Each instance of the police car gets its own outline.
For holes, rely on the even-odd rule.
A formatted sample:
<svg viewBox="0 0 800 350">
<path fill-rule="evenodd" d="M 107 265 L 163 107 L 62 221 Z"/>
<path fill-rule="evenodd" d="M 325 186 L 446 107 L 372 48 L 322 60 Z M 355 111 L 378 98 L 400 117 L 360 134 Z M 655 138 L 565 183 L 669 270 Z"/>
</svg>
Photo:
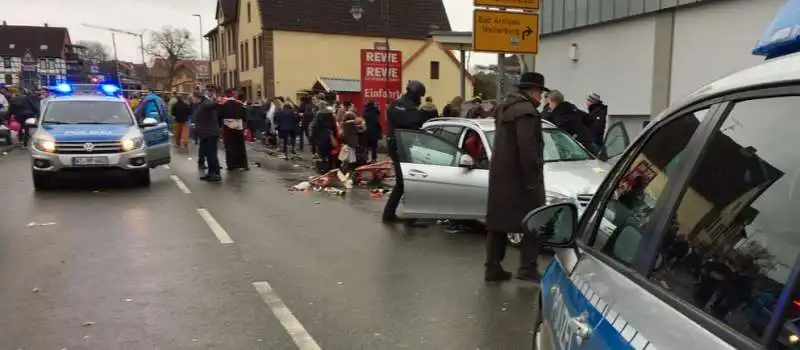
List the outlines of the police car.
<svg viewBox="0 0 800 350">
<path fill-rule="evenodd" d="M 800 133 L 800 52 L 800 35 L 800 0 L 789 1 L 753 52 L 768 57 L 765 63 L 713 82 L 660 114 L 624 152 L 581 215 L 574 203 L 559 203 L 535 209 L 523 220 L 526 234 L 538 237 L 542 244 L 554 248 L 555 255 L 542 277 L 534 349 L 800 349 L 800 168 L 797 137 Z"/>
<path fill-rule="evenodd" d="M 170 141 L 166 123 L 156 118 L 145 118 L 138 122 L 129 106 L 121 95 L 119 87 L 107 84 L 93 85 L 76 85 L 62 84 L 55 87 L 51 96 L 43 106 L 40 119 L 31 118 L 25 121 L 27 127 L 36 128 L 29 146 L 34 186 L 37 190 L 52 188 L 54 176 L 64 173 L 104 173 L 121 172 L 131 175 L 137 185 L 146 186 L 150 185 L 150 168 L 170 163 Z"/>
</svg>

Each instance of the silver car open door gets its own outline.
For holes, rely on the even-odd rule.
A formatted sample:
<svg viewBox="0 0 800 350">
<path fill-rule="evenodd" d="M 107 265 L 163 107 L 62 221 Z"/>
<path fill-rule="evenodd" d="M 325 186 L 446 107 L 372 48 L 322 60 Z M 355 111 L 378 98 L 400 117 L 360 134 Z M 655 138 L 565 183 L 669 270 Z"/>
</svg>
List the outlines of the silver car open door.
<svg viewBox="0 0 800 350">
<path fill-rule="evenodd" d="M 423 131 L 399 129 L 395 131 L 404 187 L 403 209 L 401 216 L 405 218 L 433 219 L 444 218 L 454 219 L 471 218 L 475 214 L 469 212 L 469 203 L 475 199 L 475 191 L 485 191 L 485 178 L 479 179 L 481 175 L 459 166 L 459 161 L 462 154 L 457 146 L 439 137 Z"/>
</svg>

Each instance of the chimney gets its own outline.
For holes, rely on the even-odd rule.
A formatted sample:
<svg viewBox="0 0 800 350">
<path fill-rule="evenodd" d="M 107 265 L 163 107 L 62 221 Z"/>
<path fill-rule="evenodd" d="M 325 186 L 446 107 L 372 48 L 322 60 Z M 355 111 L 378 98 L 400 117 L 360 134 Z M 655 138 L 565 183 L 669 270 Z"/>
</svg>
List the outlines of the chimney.
<svg viewBox="0 0 800 350">
<path fill-rule="evenodd" d="M 7 21 L 3 20 L 2 23 L 3 26 L 7 26 Z"/>
<path fill-rule="evenodd" d="M 48 23 L 45 22 L 44 25 L 44 27 L 48 27 L 49 26 Z"/>
</svg>

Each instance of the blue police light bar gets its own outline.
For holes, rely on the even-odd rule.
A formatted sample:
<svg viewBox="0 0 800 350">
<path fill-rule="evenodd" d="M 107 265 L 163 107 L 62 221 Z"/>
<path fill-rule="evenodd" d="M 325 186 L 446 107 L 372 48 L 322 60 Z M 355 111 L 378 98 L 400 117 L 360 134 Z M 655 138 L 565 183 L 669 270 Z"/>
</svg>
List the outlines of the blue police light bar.
<svg viewBox="0 0 800 350">
<path fill-rule="evenodd" d="M 766 57 L 766 59 L 770 59 L 787 55 L 800 51 L 800 0 L 789 0 L 778 13 L 770 25 L 765 31 L 762 37 L 752 51 L 752 54 Z"/>
<path fill-rule="evenodd" d="M 61 83 L 61 84 L 56 85 L 54 89 L 56 92 L 64 94 L 68 94 L 72 92 L 73 90 L 72 86 L 69 84 L 65 83 Z"/>
<path fill-rule="evenodd" d="M 100 89 L 104 94 L 109 95 L 115 95 L 119 93 L 120 92 L 120 88 L 118 86 L 109 84 L 102 84 L 101 86 L 100 84 Z"/>
</svg>

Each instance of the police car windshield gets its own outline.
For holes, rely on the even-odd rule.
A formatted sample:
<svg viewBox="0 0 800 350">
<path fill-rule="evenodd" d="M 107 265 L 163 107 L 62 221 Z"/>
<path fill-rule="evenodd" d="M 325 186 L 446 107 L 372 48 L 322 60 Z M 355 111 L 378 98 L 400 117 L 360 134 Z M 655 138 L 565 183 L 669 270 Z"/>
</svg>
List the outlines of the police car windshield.
<svg viewBox="0 0 800 350">
<path fill-rule="evenodd" d="M 565 132 L 558 129 L 543 129 L 544 147 L 543 153 L 545 162 L 581 161 L 595 159 L 569 135 Z M 491 131 L 485 133 L 488 142 L 493 147 L 495 132 Z"/>
<path fill-rule="evenodd" d="M 118 101 L 49 101 L 42 120 L 42 124 L 100 124 L 133 125 L 133 118 L 128 107 L 124 102 Z"/>
</svg>

